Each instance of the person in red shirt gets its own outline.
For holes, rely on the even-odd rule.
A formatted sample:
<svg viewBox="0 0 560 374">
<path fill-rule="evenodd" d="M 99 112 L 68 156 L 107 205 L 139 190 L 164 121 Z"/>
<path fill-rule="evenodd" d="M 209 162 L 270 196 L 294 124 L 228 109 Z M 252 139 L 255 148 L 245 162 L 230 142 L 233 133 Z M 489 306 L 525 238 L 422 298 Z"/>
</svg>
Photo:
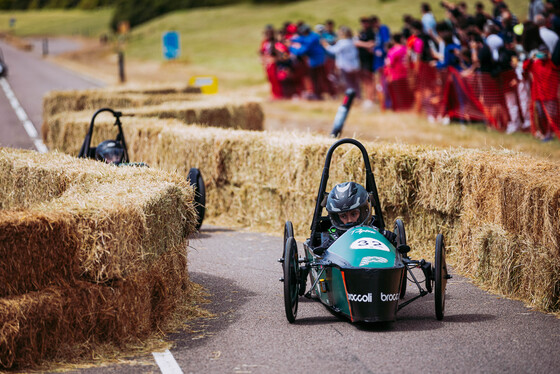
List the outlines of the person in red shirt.
<svg viewBox="0 0 560 374">
<path fill-rule="evenodd" d="M 276 33 L 272 25 L 266 25 L 264 32 L 264 38 L 261 43 L 259 51 L 262 63 L 267 75 L 267 77 L 271 86 L 272 99 L 279 99 L 283 98 L 282 88 L 278 78 L 277 60 L 281 54 L 287 52 L 287 48 L 281 43 L 276 40 Z"/>
<path fill-rule="evenodd" d="M 539 48 L 531 52 L 531 56 L 525 61 L 523 66 L 525 74 L 528 75 L 531 82 L 531 108 L 530 113 L 536 113 L 536 117 L 531 115 L 531 126 L 533 134 L 544 141 L 552 139 L 552 130 L 560 139 L 560 107 L 558 93 L 558 88 L 560 84 L 560 67 L 554 64 L 550 57 L 550 53 L 545 45 L 541 44 Z"/>
<path fill-rule="evenodd" d="M 388 84 L 388 89 L 393 111 L 405 110 L 412 107 L 414 100 L 413 94 L 409 87 L 408 80 L 408 76 L 407 57 L 408 55 L 406 46 L 402 42 L 402 34 L 398 33 L 393 35 L 392 45 L 388 50 L 384 69 Z"/>
</svg>

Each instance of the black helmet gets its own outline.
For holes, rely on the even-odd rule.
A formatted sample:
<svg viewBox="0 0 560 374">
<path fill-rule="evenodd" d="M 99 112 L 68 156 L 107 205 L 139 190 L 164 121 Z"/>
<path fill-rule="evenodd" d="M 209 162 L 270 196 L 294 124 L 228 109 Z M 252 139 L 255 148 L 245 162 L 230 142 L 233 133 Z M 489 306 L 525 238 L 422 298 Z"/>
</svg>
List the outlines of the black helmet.
<svg viewBox="0 0 560 374">
<path fill-rule="evenodd" d="M 349 228 L 367 223 L 371 217 L 371 207 L 368 193 L 363 186 L 354 182 L 345 182 L 335 186 L 329 194 L 327 200 L 326 208 L 332 223 L 336 228 L 343 230 L 348 230 Z M 359 217 L 355 222 L 344 223 L 343 222 L 338 214 L 351 211 L 355 209 L 359 209 Z"/>
<path fill-rule="evenodd" d="M 100 143 L 97 147 L 95 151 L 95 156 L 96 160 L 100 160 L 109 163 L 118 164 L 122 162 L 124 154 L 124 147 L 120 142 L 112 140 L 107 140 Z"/>
</svg>

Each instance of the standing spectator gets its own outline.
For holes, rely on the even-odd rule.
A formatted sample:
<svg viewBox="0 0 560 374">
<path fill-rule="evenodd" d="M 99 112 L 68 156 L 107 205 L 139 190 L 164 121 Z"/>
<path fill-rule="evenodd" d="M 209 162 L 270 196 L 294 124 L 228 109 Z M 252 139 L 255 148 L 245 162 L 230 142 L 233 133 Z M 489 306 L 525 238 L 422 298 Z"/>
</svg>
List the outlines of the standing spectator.
<svg viewBox="0 0 560 374">
<path fill-rule="evenodd" d="M 560 0 L 555 0 L 557 1 L 551 1 L 552 7 L 551 13 L 552 13 L 550 21 L 551 25 L 550 26 L 555 33 L 560 36 Z"/>
<path fill-rule="evenodd" d="M 278 47 L 282 48 L 284 46 L 276 42 L 276 34 L 272 25 L 266 25 L 264 32 L 264 38 L 261 43 L 259 51 L 262 63 L 267 75 L 271 87 L 272 99 L 281 99 L 283 95 L 280 83 L 277 76 L 277 66 L 276 62 L 279 52 L 277 48 Z"/>
<path fill-rule="evenodd" d="M 539 28 L 539 32 L 540 36 L 546 45 L 550 53 L 552 53 L 559 39 L 559 37 L 555 32 L 551 30 L 546 27 L 546 18 L 540 14 L 535 15 L 535 23 Z"/>
<path fill-rule="evenodd" d="M 540 15 L 544 15 L 546 10 L 545 6 L 542 0 L 529 0 L 528 15 L 528 20 L 533 21 L 531 22 L 536 22 L 536 16 L 540 14 Z"/>
<path fill-rule="evenodd" d="M 553 64 L 550 58 L 550 53 L 545 45 L 541 45 L 537 51 L 529 58 L 524 63 L 524 71 L 531 75 L 531 99 L 532 108 L 531 113 L 536 112 L 536 119 L 531 115 L 531 120 L 536 123 L 532 124 L 533 133 L 539 138 L 544 141 L 551 140 L 553 130 L 560 139 L 560 107 L 558 95 L 558 88 L 560 84 L 560 67 Z"/>
<path fill-rule="evenodd" d="M 453 34 L 453 30 L 446 21 L 442 21 L 437 24 L 436 29 L 440 43 L 443 47 L 440 53 L 439 61 L 431 63 L 436 66 L 438 70 L 446 70 L 450 77 L 453 83 L 453 88 L 455 92 L 459 107 L 459 114 L 462 122 L 467 117 L 465 111 L 466 104 L 468 99 L 462 89 L 459 81 L 459 77 L 449 68 L 453 68 L 459 72 L 462 70 L 461 59 L 461 46 L 454 42 Z M 443 125 L 448 125 L 450 120 L 446 114 L 442 119 Z"/>
<path fill-rule="evenodd" d="M 531 121 L 531 132 L 538 138 L 545 141 L 552 139 L 552 129 L 560 138 L 560 114 L 558 92 L 558 88 L 560 84 L 560 68 L 552 63 L 547 45 L 540 35 L 540 28 L 534 23 L 530 21 L 526 21 L 523 25 L 522 44 L 524 49 L 530 56 L 523 62 L 523 68 L 525 76 L 529 79 L 531 90 L 531 100 L 529 110 L 529 117 Z"/>
<path fill-rule="evenodd" d="M 484 4 L 481 2 L 477 2 L 475 5 L 474 23 L 476 27 L 477 27 L 479 32 L 482 32 L 487 21 L 492 19 L 492 16 L 485 12 L 484 8 Z"/>
<path fill-rule="evenodd" d="M 329 19 L 325 21 L 325 26 L 323 34 L 320 36 L 327 41 L 329 45 L 334 45 L 336 42 L 338 38 L 337 33 L 335 30 L 335 22 L 331 19 Z"/>
<path fill-rule="evenodd" d="M 412 29 L 413 33 L 416 37 L 412 46 L 412 50 L 416 57 L 416 62 L 414 66 L 414 76 L 416 80 L 415 84 L 416 86 L 414 91 L 416 98 L 415 97 L 416 110 L 419 114 L 425 104 L 425 101 L 429 100 L 435 87 L 435 83 L 437 79 L 436 74 L 436 70 L 429 64 L 434 60 L 433 53 L 433 49 L 435 49 L 435 44 L 432 38 L 423 31 L 423 24 L 419 21 L 412 21 Z M 428 114 L 433 116 L 433 112 Z M 426 105 L 427 109 L 430 106 Z"/>
<path fill-rule="evenodd" d="M 334 25 L 334 20 L 327 20 L 324 25 L 317 25 L 316 30 L 319 34 L 321 42 L 324 45 L 323 41 L 326 41 L 327 45 L 333 45 L 337 42 L 337 37 L 336 33 L 333 29 Z M 332 54 L 328 54 L 325 63 L 325 69 L 329 83 L 333 87 L 337 87 L 339 84 L 339 78 L 336 70 L 335 61 Z"/>
<path fill-rule="evenodd" d="M 362 105 L 366 109 L 370 109 L 373 107 L 373 103 L 375 96 L 375 84 L 373 72 L 373 53 L 372 51 L 375 40 L 375 34 L 369 17 L 360 17 L 361 29 L 358 35 L 358 40 L 355 41 L 355 44 L 358 48 L 360 63 L 360 78 L 364 93 L 365 100 Z"/>
<path fill-rule="evenodd" d="M 387 54 L 388 44 L 391 39 L 391 35 L 388 26 L 381 24 L 379 18 L 376 16 L 372 16 L 371 21 L 375 34 L 375 43 L 373 60 L 374 70 L 381 68 L 385 65 L 385 59 Z"/>
<path fill-rule="evenodd" d="M 371 20 L 374 31 L 376 35 L 375 41 L 375 45 L 373 49 L 373 66 L 374 74 L 379 72 L 379 81 L 380 83 L 377 88 L 378 92 L 385 92 L 385 102 L 383 107 L 389 107 L 392 105 L 388 102 L 391 98 L 387 94 L 387 84 L 382 69 L 385 64 L 385 59 L 387 55 L 388 44 L 391 38 L 388 26 L 381 24 L 379 18 L 376 16 L 371 16 Z"/>
<path fill-rule="evenodd" d="M 435 38 L 436 32 L 436 21 L 431 9 L 431 6 L 427 3 L 421 3 L 421 10 L 422 16 L 421 21 L 423 25 L 423 31 L 428 35 Z"/>
<path fill-rule="evenodd" d="M 352 88 L 356 94 L 356 98 L 361 99 L 360 84 L 360 63 L 358 49 L 354 44 L 352 37 L 353 37 L 351 29 L 345 26 L 340 26 L 338 33 L 338 41 L 333 45 L 329 45 L 327 41 L 323 41 L 323 45 L 327 51 L 335 56 L 335 60 L 336 66 L 339 70 L 341 75 L 344 91 L 349 88 Z"/>
<path fill-rule="evenodd" d="M 503 8 L 501 15 L 501 30 L 499 33 L 500 37 L 503 39 L 505 44 L 512 44 L 515 38 L 515 34 L 513 28 L 518 22 L 516 17 L 510 12 L 508 8 Z"/>
<path fill-rule="evenodd" d="M 311 79 L 311 83 L 313 92 L 308 99 L 317 100 L 321 100 L 323 92 L 330 92 L 334 97 L 335 91 L 330 89 L 330 85 L 327 79 L 325 68 L 326 53 L 320 42 L 319 34 L 311 31 L 309 25 L 303 24 L 298 29 L 299 36 L 291 40 L 290 52 L 297 56 L 303 56 L 307 57 L 307 61 L 309 68 L 309 75 Z"/>
<path fill-rule="evenodd" d="M 439 54 L 439 61 L 434 65 L 440 69 L 446 68 L 450 66 L 455 68 L 460 71 L 461 70 L 460 59 L 460 54 L 459 54 L 461 47 L 459 44 L 454 41 L 452 28 L 444 21 L 437 24 L 436 29 L 438 37 L 440 43 L 443 47 Z"/>
<path fill-rule="evenodd" d="M 493 19 L 499 21 L 499 19 L 501 12 L 503 4 L 503 0 L 490 0 L 493 5 L 492 16 Z"/>
<path fill-rule="evenodd" d="M 408 84 L 408 70 L 406 64 L 407 50 L 405 46 L 402 42 L 402 34 L 398 33 L 393 35 L 393 41 L 387 53 L 385 68 L 386 79 L 387 79 L 388 92 L 391 102 L 393 110 L 396 111 L 409 109 L 413 103 L 413 96 Z"/>
</svg>

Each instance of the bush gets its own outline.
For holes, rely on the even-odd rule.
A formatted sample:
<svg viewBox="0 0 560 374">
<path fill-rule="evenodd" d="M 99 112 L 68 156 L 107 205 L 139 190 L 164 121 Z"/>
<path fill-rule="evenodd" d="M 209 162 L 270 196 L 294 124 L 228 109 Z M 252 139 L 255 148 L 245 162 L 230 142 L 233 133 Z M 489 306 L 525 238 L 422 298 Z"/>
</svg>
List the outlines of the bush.
<svg viewBox="0 0 560 374">
<path fill-rule="evenodd" d="M 111 21 L 111 28 L 117 31 L 118 25 L 121 21 L 128 21 L 131 27 L 135 26 L 172 11 L 200 7 L 220 6 L 238 3 L 242 0 L 158 0 L 154 1 L 144 0 L 119 0 L 116 4 L 115 12 Z"/>
</svg>

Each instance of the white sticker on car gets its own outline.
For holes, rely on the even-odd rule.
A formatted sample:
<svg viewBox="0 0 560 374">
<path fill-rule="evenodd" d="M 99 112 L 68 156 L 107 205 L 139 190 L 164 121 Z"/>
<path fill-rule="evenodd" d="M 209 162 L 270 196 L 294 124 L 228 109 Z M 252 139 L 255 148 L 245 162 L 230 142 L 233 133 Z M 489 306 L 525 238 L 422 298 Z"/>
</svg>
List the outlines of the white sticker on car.
<svg viewBox="0 0 560 374">
<path fill-rule="evenodd" d="M 362 302 L 367 302 L 371 303 L 372 301 L 372 293 L 364 294 L 354 294 L 348 293 L 348 299 L 349 301 Z"/>
<path fill-rule="evenodd" d="M 354 230 L 355 235 L 356 234 L 361 234 L 365 233 L 376 234 L 376 231 L 372 230 L 374 229 L 364 228 L 358 228 Z"/>
<path fill-rule="evenodd" d="M 356 240 L 350 245 L 351 250 L 352 249 L 373 249 L 385 251 L 390 252 L 390 249 L 384 244 L 378 240 L 371 238 L 361 238 Z"/>
<path fill-rule="evenodd" d="M 381 291 L 380 298 L 382 302 L 394 301 L 398 301 L 399 299 L 399 293 L 389 294 L 385 294 L 382 292 Z"/>
<path fill-rule="evenodd" d="M 368 257 L 363 257 L 359 265 L 360 266 L 365 266 L 372 263 L 387 263 L 388 261 L 388 259 L 382 257 L 374 256 L 366 256 Z"/>
</svg>

